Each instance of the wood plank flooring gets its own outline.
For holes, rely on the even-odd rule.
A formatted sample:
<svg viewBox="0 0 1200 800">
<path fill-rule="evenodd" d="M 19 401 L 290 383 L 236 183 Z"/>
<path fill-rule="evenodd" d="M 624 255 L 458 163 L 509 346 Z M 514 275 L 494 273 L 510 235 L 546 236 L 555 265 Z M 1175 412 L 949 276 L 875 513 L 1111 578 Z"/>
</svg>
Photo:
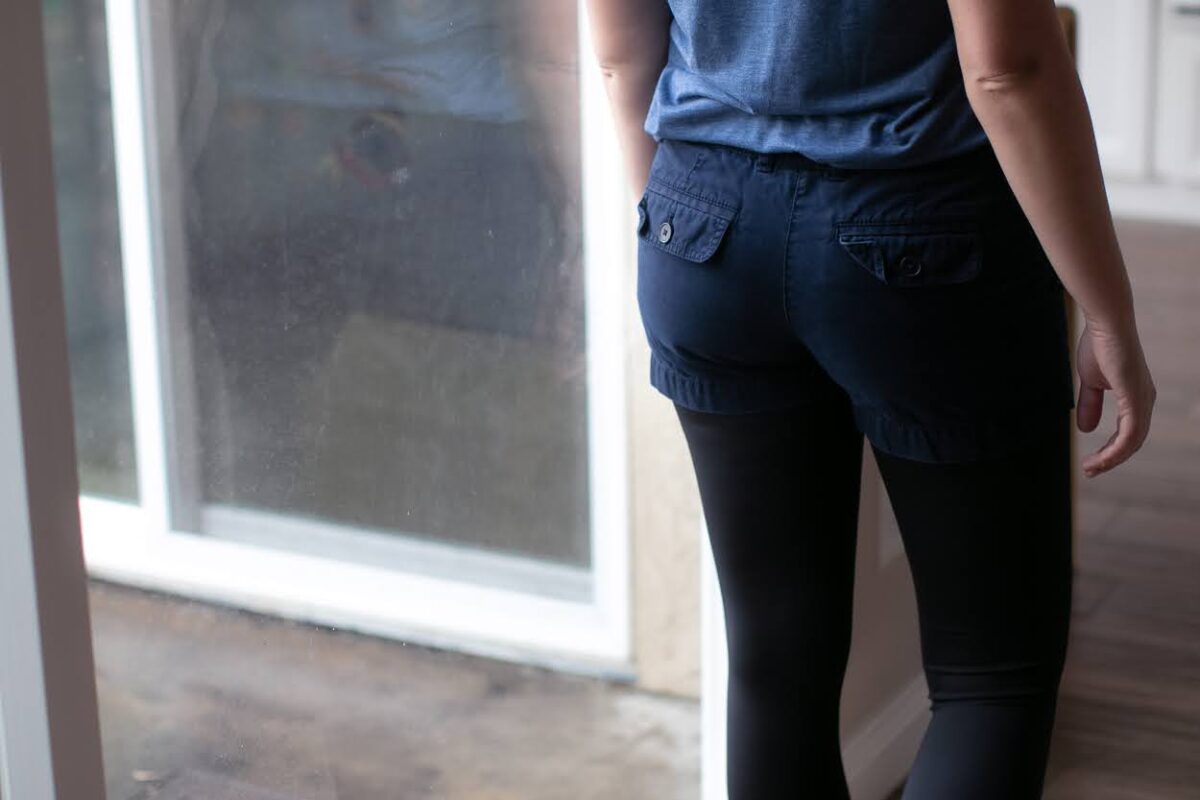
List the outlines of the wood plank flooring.
<svg viewBox="0 0 1200 800">
<path fill-rule="evenodd" d="M 693 798 L 699 783 L 699 723 L 695 704 L 531 669 L 295 625 L 96 583 L 92 595 L 106 757 L 112 798 L 220 797 L 210 785 L 218 774 L 233 797 L 255 797 L 245 786 L 307 800 L 407 798 Z M 1132 274 L 1145 345 L 1161 393 L 1151 436 L 1143 450 L 1116 471 L 1081 483 L 1074 617 L 1044 798 L 1051 800 L 1200 800 L 1200 229 L 1122 222 L 1120 232 Z M 1110 406 L 1098 430 L 1079 439 L 1084 454 L 1098 447 L 1113 430 Z"/>
<path fill-rule="evenodd" d="M 1139 326 L 1159 395 L 1149 440 L 1132 459 L 1111 473 L 1081 481 L 1074 615 L 1045 795 L 1050 800 L 1200 800 L 1200 228 L 1122 220 L 1117 225 L 1135 292 Z M 1112 432 L 1115 416 L 1109 406 L 1097 431 L 1080 436 L 1081 455 L 1099 448 Z"/>
<path fill-rule="evenodd" d="M 1200 228 L 1120 219 L 1118 231 L 1131 276 L 1143 342 L 1159 394 L 1149 440 L 1131 460 L 1108 474 L 1090 480 L 1080 477 L 1073 620 L 1044 795 L 1045 800 L 1200 800 Z M 1079 436 L 1080 456 L 1100 448 L 1114 429 L 1115 416 L 1109 400 L 1097 431 Z M 900 800 L 900 789 L 888 800 Z"/>
</svg>

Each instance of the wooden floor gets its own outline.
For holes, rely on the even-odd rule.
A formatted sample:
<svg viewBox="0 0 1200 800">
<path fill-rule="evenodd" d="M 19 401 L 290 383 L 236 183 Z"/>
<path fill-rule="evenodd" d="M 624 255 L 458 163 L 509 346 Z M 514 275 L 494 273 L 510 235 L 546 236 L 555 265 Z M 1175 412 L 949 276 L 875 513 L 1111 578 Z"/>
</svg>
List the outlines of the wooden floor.
<svg viewBox="0 0 1200 800">
<path fill-rule="evenodd" d="M 163 799 L 196 798 L 340 800 L 393 798 L 502 798 L 506 800 L 696 798 L 699 784 L 699 718 L 696 704 L 529 668 L 274 620 L 92 582 L 92 608 L 110 798 Z M 1074 616 L 1045 793 L 1047 800 L 1200 800 L 1200 230 L 1126 223 L 1119 227 L 1133 279 L 1144 342 L 1160 393 L 1152 433 L 1144 449 L 1114 472 L 1081 483 Z M 1096 449 L 1113 431 L 1110 407 L 1097 431 L 1080 437 L 1081 452 Z"/>
<path fill-rule="evenodd" d="M 1134 287 L 1140 331 L 1159 394 L 1148 442 L 1132 459 L 1110 473 L 1091 479 L 1079 478 L 1079 506 L 1072 632 L 1061 690 L 1044 798 L 1048 800 L 1200 800 L 1200 228 L 1120 221 L 1118 230 Z M 1099 449 L 1114 429 L 1113 410 L 1109 400 L 1098 430 L 1079 437 L 1080 455 Z"/>
<path fill-rule="evenodd" d="M 1123 221 L 1118 228 L 1134 288 L 1142 340 L 1159 393 L 1149 441 L 1131 460 L 1108 474 L 1080 481 L 1074 616 L 1045 796 L 1051 800 L 1200 800 L 1200 229 Z M 1098 431 L 1080 436 L 1081 454 L 1098 449 L 1113 431 L 1113 409 L 1108 407 Z"/>
<path fill-rule="evenodd" d="M 622 683 L 286 620 L 92 580 L 90 595 L 108 800 L 696 800 L 700 783 L 700 714 L 695 700 L 663 696 Z"/>
</svg>

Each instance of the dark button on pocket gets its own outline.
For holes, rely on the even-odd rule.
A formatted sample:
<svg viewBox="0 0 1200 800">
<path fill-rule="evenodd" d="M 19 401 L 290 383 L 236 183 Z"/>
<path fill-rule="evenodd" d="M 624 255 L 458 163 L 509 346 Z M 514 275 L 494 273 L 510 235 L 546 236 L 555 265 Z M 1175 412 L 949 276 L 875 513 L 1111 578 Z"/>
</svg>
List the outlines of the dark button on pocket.
<svg viewBox="0 0 1200 800">
<path fill-rule="evenodd" d="M 900 287 L 951 285 L 972 281 L 979 276 L 982 266 L 980 234 L 975 219 L 939 219 L 888 222 L 876 221 L 843 221 L 836 224 L 837 241 L 853 261 L 884 283 Z"/>
<path fill-rule="evenodd" d="M 920 261 L 906 255 L 901 257 L 899 267 L 901 274 L 911 277 L 919 275 L 922 269 L 922 265 Z"/>
<path fill-rule="evenodd" d="M 644 197 L 646 214 L 650 223 L 646 226 L 655 233 L 642 236 L 642 241 L 676 257 L 695 262 L 705 262 L 714 255 L 738 210 L 733 204 L 707 197 L 656 180 L 652 177 Z"/>
</svg>

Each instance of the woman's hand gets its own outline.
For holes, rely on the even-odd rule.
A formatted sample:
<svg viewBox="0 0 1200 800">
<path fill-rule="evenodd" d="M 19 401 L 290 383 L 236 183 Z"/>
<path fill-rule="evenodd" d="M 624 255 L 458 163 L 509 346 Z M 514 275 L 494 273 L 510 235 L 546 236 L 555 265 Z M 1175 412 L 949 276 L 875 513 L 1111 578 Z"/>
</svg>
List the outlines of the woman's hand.
<svg viewBox="0 0 1200 800">
<path fill-rule="evenodd" d="M 1093 431 L 1099 423 L 1103 408 L 1103 393 L 1111 390 L 1114 394 L 1117 411 L 1117 428 L 1103 447 L 1086 457 L 1081 464 L 1087 478 L 1107 471 L 1126 460 L 1141 447 L 1147 436 L 1156 395 L 1156 389 L 1147 366 L 1135 323 L 1111 327 L 1099 325 L 1087 317 L 1077 350 L 1077 366 L 1080 382 L 1076 414 L 1077 427 L 1084 432 Z"/>
<path fill-rule="evenodd" d="M 1076 423 L 1082 432 L 1094 431 L 1101 417 L 1104 391 L 1113 391 L 1117 407 L 1117 430 L 1103 447 L 1083 460 L 1083 472 L 1090 478 L 1128 459 L 1144 443 L 1155 395 L 1134 324 L 1132 291 L 1111 215 L 1091 117 L 1081 83 L 1055 4 L 1041 0 L 948 0 L 967 96 L 993 147 L 1008 182 L 1065 289 L 1082 310 L 1087 323 L 1078 347 L 1077 367 L 1081 378 Z"/>
</svg>

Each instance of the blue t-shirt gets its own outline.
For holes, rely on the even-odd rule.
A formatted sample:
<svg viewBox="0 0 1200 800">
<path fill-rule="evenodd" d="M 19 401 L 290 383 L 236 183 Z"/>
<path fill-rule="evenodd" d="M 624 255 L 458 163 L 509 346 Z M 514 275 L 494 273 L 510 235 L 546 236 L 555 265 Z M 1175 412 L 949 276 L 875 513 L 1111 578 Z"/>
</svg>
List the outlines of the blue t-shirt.
<svg viewBox="0 0 1200 800">
<path fill-rule="evenodd" d="M 659 77 L 643 129 L 657 140 L 668 138 L 729 144 L 761 152 L 796 152 L 839 167 L 899 167 L 919 164 L 968 151 L 988 142 L 966 96 L 946 0 L 781 0 L 757 2 L 726 0 L 666 0 L 672 12 L 668 61 Z"/>
</svg>

